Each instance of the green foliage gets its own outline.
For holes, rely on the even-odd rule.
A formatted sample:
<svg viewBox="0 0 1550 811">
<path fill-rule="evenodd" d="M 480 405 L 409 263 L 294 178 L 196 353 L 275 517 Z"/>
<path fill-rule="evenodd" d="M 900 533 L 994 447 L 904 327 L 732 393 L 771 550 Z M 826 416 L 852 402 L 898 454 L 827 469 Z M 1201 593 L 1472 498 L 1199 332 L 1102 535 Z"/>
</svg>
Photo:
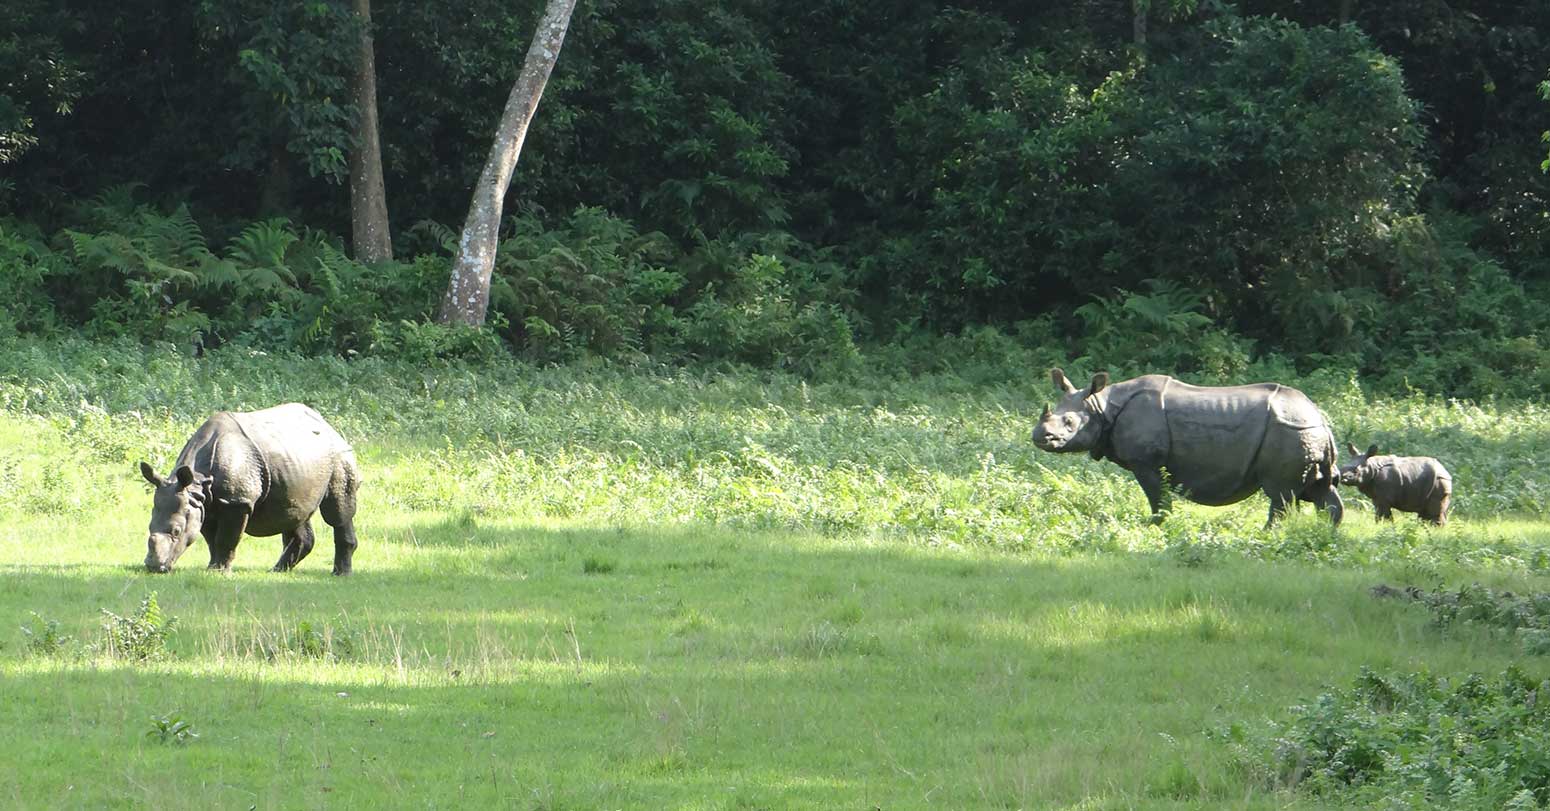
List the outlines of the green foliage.
<svg viewBox="0 0 1550 811">
<path fill-rule="evenodd" d="M 1075 310 L 1083 325 L 1085 356 L 1076 360 L 1077 365 L 1140 371 L 1164 369 L 1214 382 L 1240 381 L 1250 362 L 1248 343 L 1217 327 L 1204 312 L 1204 297 L 1175 283 L 1154 279 L 1145 281 L 1150 293 L 1134 293 L 1121 289 L 1110 297 L 1099 297 Z"/>
<path fill-rule="evenodd" d="M 127 617 L 118 615 L 106 609 L 101 610 L 104 618 L 103 637 L 99 649 L 105 657 L 139 662 L 159 660 L 167 656 L 166 646 L 167 638 L 174 633 L 178 622 L 177 617 L 163 613 L 157 601 L 157 593 L 153 591 L 146 596 L 132 615 Z"/>
<path fill-rule="evenodd" d="M 1540 682 L 1514 667 L 1489 680 L 1476 674 L 1452 679 L 1425 673 L 1381 673 L 1364 668 L 1351 688 L 1322 694 L 1312 703 L 1293 708 L 1293 719 L 1275 742 L 1273 757 L 1279 779 L 1322 797 L 1350 799 L 1387 808 L 1442 809 L 1457 811 L 1512 808 L 1539 809 L 1550 800 L 1550 702 L 1540 700 L 1550 683 Z"/>
<path fill-rule="evenodd" d="M 60 40 L 60 36 L 83 24 L 77 11 L 37 0 L 14 0 L 7 3 L 6 19 L 0 26 L 0 74 L 7 78 L 0 88 L 0 165 L 14 163 L 39 142 L 39 123 L 71 114 L 86 88 L 86 77 L 75 54 L 68 54 Z M 0 210 L 4 209 L 4 195 L 0 192 Z"/>
<path fill-rule="evenodd" d="M 192 723 L 183 719 L 178 713 L 168 715 L 152 716 L 150 728 L 145 732 L 145 737 L 157 743 L 165 745 L 170 744 L 183 745 L 200 736 L 194 731 Z"/>
<path fill-rule="evenodd" d="M 1135 4 L 1060 2 L 1033 16 L 1006 4 L 810 2 L 797 13 L 749 0 L 582 3 L 515 172 L 520 205 L 498 252 L 491 328 L 477 333 L 429 326 L 455 235 L 426 224 L 394 234 L 417 260 L 366 268 L 347 260 L 339 239 L 348 212 L 339 187 L 354 136 L 351 78 L 361 24 L 346 2 L 80 3 L 64 9 L 25 0 L 0 22 L 0 141 L 0 208 L 26 217 L 0 223 L 0 297 L 19 303 L 0 314 L 0 334 L 76 332 L 201 348 L 235 342 L 267 351 L 398 356 L 424 362 L 511 354 L 544 364 L 587 358 L 744 363 L 816 374 L 848 373 L 861 362 L 858 344 L 909 365 L 959 366 L 958 358 L 923 359 L 907 347 L 1000 329 L 1027 355 L 1226 382 L 1260 369 L 1355 371 L 1380 390 L 1466 397 L 1536 397 L 1547 388 L 1550 316 L 1540 304 L 1550 259 L 1550 175 L 1525 170 L 1544 160 L 1544 66 L 1550 59 L 1550 1 L 1475 4 L 1455 14 L 1434 3 L 1362 0 L 1350 25 L 1335 26 L 1335 9 L 1310 3 L 1139 3 L 1152 22 L 1145 48 L 1132 42 Z M 459 222 L 519 65 L 539 4 L 387 3 L 374 19 L 385 159 L 395 223 Z M 123 192 L 141 181 L 148 205 Z"/>
<path fill-rule="evenodd" d="M 1550 594 L 1534 593 L 1519 595 L 1509 591 L 1497 591 L 1478 582 L 1455 590 L 1440 589 L 1425 591 L 1412 587 L 1400 591 L 1383 587 L 1374 591 L 1381 596 L 1403 596 L 1426 606 L 1432 614 L 1434 624 L 1440 628 L 1461 630 L 1479 628 L 1506 635 L 1516 640 L 1525 653 L 1535 655 L 1550 654 Z"/>
<path fill-rule="evenodd" d="M 46 619 L 35 612 L 30 612 L 30 621 L 20 627 L 25 641 L 25 650 L 29 655 L 43 657 L 57 656 L 71 650 L 75 638 L 60 632 L 58 620 Z"/>
<path fill-rule="evenodd" d="M 197 5 L 196 21 L 205 47 L 229 50 L 237 55 L 225 78 L 237 92 L 239 116 L 255 125 L 237 130 L 223 162 L 228 168 L 252 168 L 270 159 L 270 144 L 278 137 L 290 153 L 300 159 L 310 175 L 343 185 L 349 173 L 345 155 L 353 146 L 354 107 L 352 88 L 359 24 L 349 3 L 338 0 L 287 0 L 283 2 L 243 2 L 239 0 L 205 0 Z"/>
<path fill-rule="evenodd" d="M 807 247 L 779 237 L 708 241 L 685 255 L 660 233 L 639 235 L 631 224 L 598 209 L 580 207 L 560 227 L 545 228 L 533 212 L 513 218 L 513 235 L 500 244 L 491 307 L 510 324 L 509 336 L 523 358 L 539 361 L 571 360 L 587 354 L 636 360 L 648 354 L 659 359 L 729 360 L 811 373 L 846 367 L 858 358 L 854 337 L 855 314 L 839 304 L 847 299 L 843 270 L 832 262 L 804 259 Z"/>
</svg>

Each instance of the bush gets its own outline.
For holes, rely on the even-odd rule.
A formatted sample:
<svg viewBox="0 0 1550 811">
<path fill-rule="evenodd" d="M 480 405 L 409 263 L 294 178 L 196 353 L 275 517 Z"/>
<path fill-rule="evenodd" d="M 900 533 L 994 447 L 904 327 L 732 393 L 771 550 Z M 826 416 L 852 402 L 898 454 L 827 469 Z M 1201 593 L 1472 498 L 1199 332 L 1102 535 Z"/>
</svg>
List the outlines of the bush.
<svg viewBox="0 0 1550 811">
<path fill-rule="evenodd" d="M 1321 694 L 1313 703 L 1293 708 L 1294 718 L 1269 755 L 1279 779 L 1314 794 L 1391 808 L 1466 810 L 1538 809 L 1550 801 L 1550 701 L 1540 700 L 1550 686 L 1513 667 L 1490 681 L 1478 674 L 1452 680 L 1424 673 L 1382 674 L 1364 668 L 1350 689 Z"/>
<path fill-rule="evenodd" d="M 25 649 L 29 655 L 44 657 L 54 656 L 69 650 L 73 642 L 73 637 L 60 633 L 57 620 L 46 619 L 35 612 L 31 612 L 29 623 L 21 627 L 25 642 Z"/>
<path fill-rule="evenodd" d="M 134 614 L 128 617 L 120 616 L 106 609 L 101 609 L 105 619 L 103 626 L 104 635 L 100 650 L 106 657 L 139 661 L 157 660 L 166 655 L 166 639 L 176 630 L 177 618 L 163 613 L 158 605 L 156 592 L 151 592 L 141 602 Z"/>
</svg>

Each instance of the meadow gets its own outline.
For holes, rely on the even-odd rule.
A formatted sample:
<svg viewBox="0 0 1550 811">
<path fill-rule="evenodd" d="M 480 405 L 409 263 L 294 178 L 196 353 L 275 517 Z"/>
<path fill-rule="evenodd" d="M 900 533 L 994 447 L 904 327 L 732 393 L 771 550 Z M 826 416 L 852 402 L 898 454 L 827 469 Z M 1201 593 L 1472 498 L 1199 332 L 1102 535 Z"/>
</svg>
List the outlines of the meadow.
<svg viewBox="0 0 1550 811">
<path fill-rule="evenodd" d="M 1279 777 L 1266 746 L 1297 706 L 1367 668 L 1493 674 L 1513 665 L 1544 679 L 1550 666 L 1501 635 L 1437 626 L 1423 606 L 1371 597 L 1374 584 L 1550 591 L 1550 473 L 1535 466 L 1550 446 L 1550 411 L 1538 405 L 1373 397 L 1336 376 L 1297 381 L 1333 418 L 1340 440 L 1441 457 L 1456 478 L 1454 522 L 1435 530 L 1407 515 L 1377 526 L 1366 501 L 1347 490 L 1347 522 L 1336 531 L 1308 508 L 1267 532 L 1262 498 L 1218 510 L 1182 504 L 1162 527 L 1148 525 L 1140 489 L 1116 466 L 1038 452 L 1027 440 L 1049 386 L 1043 369 L 858 375 L 822 381 L 742 370 L 584 364 L 562 367 L 425 365 L 295 358 L 229 348 L 195 361 L 171 349 L 16 341 L 0 344 L 0 693 L 8 757 L 0 760 L 0 805 L 74 808 L 1207 808 L 1358 807 L 1356 798 L 1311 794 Z M 313 404 L 355 445 L 364 473 L 355 576 L 330 577 L 331 533 L 317 518 L 318 548 L 294 573 L 272 574 L 278 539 L 245 538 L 231 575 L 208 574 L 199 545 L 167 576 L 141 569 L 150 499 L 135 463 L 166 470 L 185 438 L 211 410 L 257 408 L 293 399 Z M 105 645 L 104 612 L 129 616 L 149 593 L 176 623 L 162 650 L 142 661 Z M 198 737 L 168 732 L 180 720 Z"/>
</svg>

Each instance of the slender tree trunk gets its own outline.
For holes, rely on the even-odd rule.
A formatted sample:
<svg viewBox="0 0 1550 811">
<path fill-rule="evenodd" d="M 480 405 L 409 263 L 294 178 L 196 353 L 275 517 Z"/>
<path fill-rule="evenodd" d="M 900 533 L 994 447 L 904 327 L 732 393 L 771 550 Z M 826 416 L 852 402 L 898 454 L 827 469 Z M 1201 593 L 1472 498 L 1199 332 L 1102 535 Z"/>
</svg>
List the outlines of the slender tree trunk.
<svg viewBox="0 0 1550 811">
<path fill-rule="evenodd" d="M 489 158 L 475 187 L 454 261 L 449 285 L 438 309 L 437 320 L 445 324 L 482 325 L 486 318 L 504 196 L 509 184 L 530 122 L 561 49 L 576 0 L 548 0 L 547 7 L 539 23 L 522 68 L 505 107 Z"/>
<path fill-rule="evenodd" d="M 1148 20 L 1148 15 L 1150 0 L 1132 0 L 1133 8 L 1133 41 L 1136 48 L 1144 50 L 1146 45 Z"/>
<path fill-rule="evenodd" d="M 382 170 L 380 137 L 378 125 L 377 96 L 370 0 L 354 0 L 354 8 L 362 26 L 355 87 L 356 104 L 359 110 L 356 125 L 356 144 L 350 155 L 350 188 L 353 234 L 352 242 L 356 259 L 363 262 L 390 260 L 393 256 Z"/>
<path fill-rule="evenodd" d="M 1340 25 L 1344 25 L 1350 22 L 1354 6 L 1354 0 L 1340 0 L 1338 21 Z"/>
</svg>

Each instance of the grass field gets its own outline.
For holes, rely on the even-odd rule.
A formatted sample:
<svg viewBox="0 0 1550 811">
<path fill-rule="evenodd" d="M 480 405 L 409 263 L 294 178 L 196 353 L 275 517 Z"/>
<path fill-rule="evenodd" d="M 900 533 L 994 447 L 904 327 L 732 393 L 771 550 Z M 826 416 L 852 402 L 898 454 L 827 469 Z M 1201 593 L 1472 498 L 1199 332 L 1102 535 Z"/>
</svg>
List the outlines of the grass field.
<svg viewBox="0 0 1550 811">
<path fill-rule="evenodd" d="M 1491 634 L 1436 630 L 1423 607 L 1369 597 L 1374 583 L 1550 590 L 1545 458 L 1550 416 L 1542 407 L 1369 400 L 1348 385 L 1307 386 L 1347 439 L 1442 457 L 1458 483 L 1454 524 L 1426 530 L 1408 516 L 1381 528 L 1357 495 L 1338 533 L 1309 511 L 1266 533 L 1261 498 L 1225 510 L 1185 506 L 1162 528 L 1146 525 L 1141 492 L 1115 466 L 1039 453 L 1025 440 L 1046 394 L 1040 369 L 1020 384 L 954 376 L 812 384 L 785 377 L 611 368 L 427 369 L 225 353 L 198 363 L 171 353 L 71 344 L 12 346 L 0 354 L 0 719 L 0 806 L 122 808 L 1224 808 L 1340 807 L 1277 783 L 1248 747 L 1223 744 L 1217 729 L 1269 730 L 1329 684 L 1346 684 L 1363 667 L 1494 673 L 1514 663 L 1543 678 L 1550 666 Z M 231 575 L 208 574 L 198 546 L 167 576 L 141 570 L 150 498 L 133 465 L 144 457 L 161 471 L 208 411 L 311 402 L 355 443 L 366 474 L 354 577 L 330 578 L 331 535 L 317 518 L 318 548 L 296 573 L 271 575 L 278 539 L 244 539 Z M 178 624 L 161 660 L 129 662 L 102 652 L 102 608 L 125 616 L 151 591 Z M 40 656 L 20 629 L 48 620 L 74 640 Z M 154 734 L 153 718 L 177 714 L 200 736 L 180 744 Z"/>
</svg>

